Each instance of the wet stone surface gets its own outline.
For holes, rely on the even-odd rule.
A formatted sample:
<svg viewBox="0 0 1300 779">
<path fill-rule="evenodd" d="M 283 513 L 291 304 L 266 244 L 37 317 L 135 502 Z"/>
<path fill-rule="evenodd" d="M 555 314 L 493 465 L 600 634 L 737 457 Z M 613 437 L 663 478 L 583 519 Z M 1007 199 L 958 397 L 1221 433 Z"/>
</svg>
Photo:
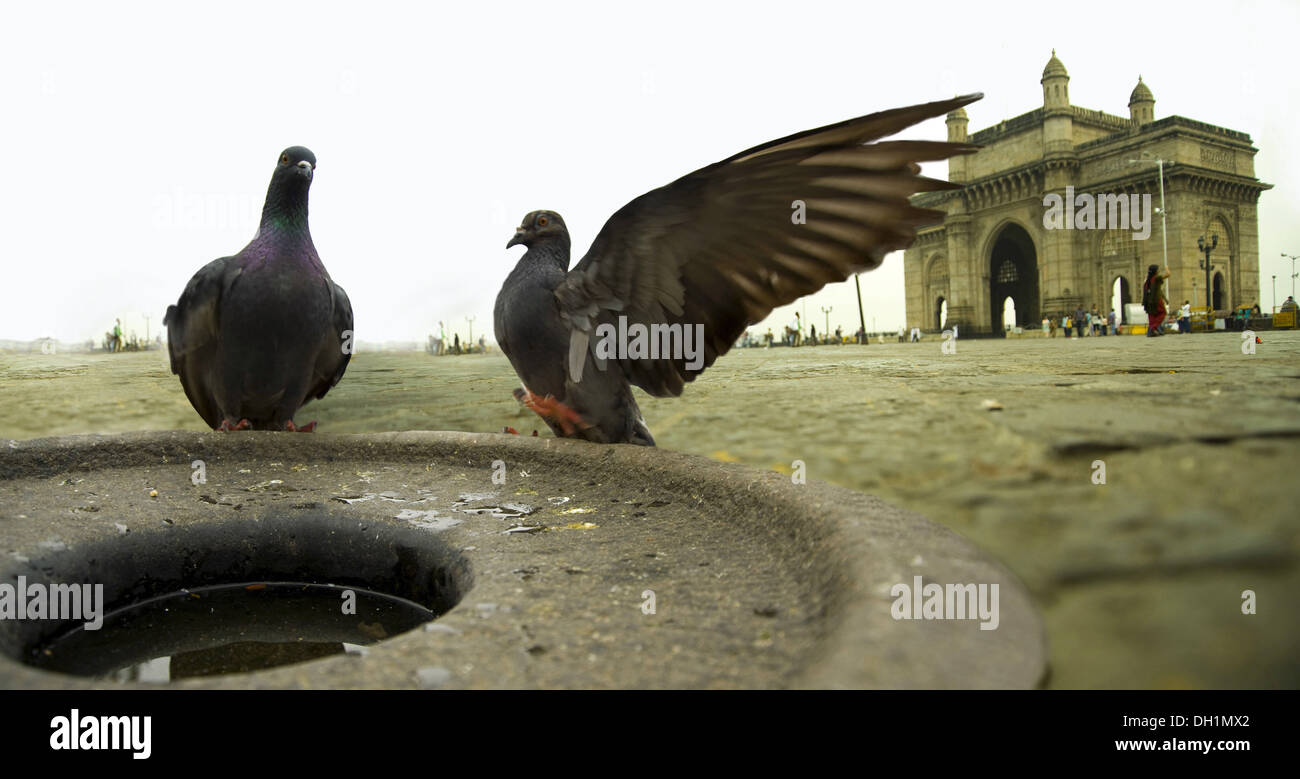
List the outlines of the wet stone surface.
<svg viewBox="0 0 1300 779">
<path fill-rule="evenodd" d="M 45 545 L 75 545 L 87 533 L 110 536 L 120 533 L 182 532 L 187 523 L 234 519 L 253 522 L 268 513 L 327 512 L 331 523 L 363 538 L 371 524 L 396 523 L 438 535 L 443 544 L 470 550 L 477 585 L 463 613 L 447 618 L 446 625 L 471 631 L 515 659 L 503 678 L 483 678 L 474 673 L 477 652 L 461 651 L 457 633 L 432 633 L 425 640 L 440 645 L 432 659 L 453 672 L 440 686 L 511 684 L 536 678 L 581 679 L 593 686 L 619 686 L 618 670 L 647 657 L 669 658 L 688 649 L 695 658 L 709 658 L 709 679 L 664 668 L 663 684 L 737 686 L 780 682 L 815 641 L 812 615 L 821 608 L 817 596 L 758 539 L 718 527 L 697 502 L 645 487 L 601 485 L 577 475 L 507 469 L 504 485 L 493 485 L 493 468 L 470 469 L 433 463 L 362 463 L 340 469 L 328 462 L 273 462 L 215 457 L 205 462 L 207 483 L 194 485 L 188 463 L 8 483 L 4 506 L 39 506 Z M 656 615 L 642 614 L 645 590 L 656 590 Z M 745 589 L 731 593 L 727 583 L 744 579 Z M 527 533 L 508 532 L 521 527 L 538 529 Z"/>
<path fill-rule="evenodd" d="M 48 440 L 21 445 L 0 461 L 0 576 L 59 579 L 87 559 L 126 557 L 128 577 L 162 581 L 157 561 L 140 562 L 122 544 L 155 550 L 195 576 L 247 576 L 260 555 L 297 580 L 346 586 L 352 558 L 375 547 L 373 568 L 396 582 L 427 582 L 425 596 L 456 600 L 442 618 L 360 649 L 250 674 L 187 678 L 175 684 L 241 687 L 762 687 L 862 685 L 1032 686 L 1044 675 L 1042 625 L 1016 580 L 951 533 L 867 497 L 824 485 L 793 485 L 786 476 L 660 451 L 498 435 L 412 434 L 381 436 L 174 434 Z M 900 623 L 890 618 L 889 586 L 917 574 L 945 581 L 1002 581 L 1001 629 L 984 632 L 973 622 Z M 0 679 L 9 686 L 76 686 L 71 677 L 43 675 L 11 663 L 0 665 Z M 415 572 L 410 549 L 428 545 L 446 557 L 445 571 Z M 310 576 L 311 560 L 322 560 L 323 574 Z M 321 638 L 304 626 L 303 643 Z M 195 482 L 200 459 L 206 481 Z"/>
</svg>

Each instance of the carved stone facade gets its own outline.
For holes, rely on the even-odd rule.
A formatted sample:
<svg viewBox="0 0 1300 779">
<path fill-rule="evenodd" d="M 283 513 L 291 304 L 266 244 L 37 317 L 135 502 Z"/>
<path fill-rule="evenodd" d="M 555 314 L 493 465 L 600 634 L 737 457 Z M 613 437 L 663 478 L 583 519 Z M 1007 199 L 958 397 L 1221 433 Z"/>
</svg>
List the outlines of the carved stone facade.
<svg viewBox="0 0 1300 779">
<path fill-rule="evenodd" d="M 1221 311 L 1259 302 L 1258 198 L 1270 186 L 1254 176 L 1255 149 L 1248 134 L 1177 116 L 1154 120 L 1154 97 L 1141 78 L 1129 98 L 1129 119 L 1069 104 L 1068 75 L 1054 51 L 1041 79 L 1044 101 L 1039 108 L 969 135 L 964 109 L 947 116 L 948 140 L 982 146 L 977 153 L 949 160 L 949 180 L 963 184 L 961 189 L 917 195 L 914 203 L 946 212 L 944 224 L 924 230 L 904 254 L 907 324 L 930 332 L 959 324 L 962 333 L 1003 333 L 1004 308 L 1011 299 L 1017 325 L 1036 329 L 1047 316 L 1061 317 L 1079 307 L 1107 312 L 1117 290 L 1124 303 L 1140 301 L 1147 265 L 1163 263 L 1158 166 L 1129 160 L 1163 158 L 1171 302 L 1205 305 L 1205 275 L 1197 238 L 1218 234 L 1218 244 L 1211 254 L 1214 307 Z M 1067 185 L 1077 195 L 1150 195 L 1149 235 L 1134 239 L 1134 229 L 1048 229 L 1044 197 L 1053 192 L 1065 198 Z"/>
</svg>

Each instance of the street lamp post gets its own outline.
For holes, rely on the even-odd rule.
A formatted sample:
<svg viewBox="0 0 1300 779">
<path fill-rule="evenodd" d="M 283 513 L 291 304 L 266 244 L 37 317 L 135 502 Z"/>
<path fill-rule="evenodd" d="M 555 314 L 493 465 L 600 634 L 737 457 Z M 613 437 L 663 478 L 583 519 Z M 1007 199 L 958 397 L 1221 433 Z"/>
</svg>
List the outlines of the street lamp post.
<svg viewBox="0 0 1300 779">
<path fill-rule="evenodd" d="M 862 336 L 858 343 L 865 344 L 868 342 L 866 334 L 865 324 L 865 320 L 862 301 L 859 278 L 859 274 L 855 274 L 854 278 L 860 318 L 860 324 Z"/>
<path fill-rule="evenodd" d="M 1283 253 L 1280 255 L 1284 258 L 1289 258 L 1292 262 L 1292 272 L 1291 276 L 1292 288 L 1292 298 L 1294 298 L 1296 293 L 1295 290 L 1295 279 L 1298 277 L 1295 269 L 1295 264 L 1296 260 L 1300 255 L 1290 255 Z"/>
<path fill-rule="evenodd" d="M 1276 313 L 1277 309 L 1276 298 L 1276 274 L 1272 274 L 1272 313 Z"/>
<path fill-rule="evenodd" d="M 468 323 L 469 331 L 469 343 L 472 347 L 473 340 L 472 335 L 472 325 L 475 318 L 474 316 L 467 316 L 466 319 Z"/>
<path fill-rule="evenodd" d="M 1211 274 L 1213 266 L 1210 261 L 1210 253 L 1217 245 L 1217 234 L 1211 234 L 1211 240 L 1207 243 L 1204 236 L 1198 237 L 1198 247 L 1205 255 L 1204 260 L 1202 264 L 1206 271 L 1207 307 L 1213 316 L 1214 304 L 1212 293 Z"/>
<path fill-rule="evenodd" d="M 833 310 L 833 306 L 829 307 L 820 307 L 824 315 L 824 326 L 823 337 L 827 336 L 829 333 L 829 313 Z"/>
<path fill-rule="evenodd" d="M 1158 167 L 1160 202 L 1159 212 L 1162 222 L 1162 251 L 1163 267 L 1168 268 L 1166 219 L 1167 215 L 1165 203 L 1163 167 L 1166 162 L 1173 166 L 1173 160 L 1167 161 L 1160 157 L 1154 156 L 1149 152 L 1145 151 L 1141 153 L 1141 159 L 1129 159 L 1128 164 L 1155 163 Z"/>
</svg>

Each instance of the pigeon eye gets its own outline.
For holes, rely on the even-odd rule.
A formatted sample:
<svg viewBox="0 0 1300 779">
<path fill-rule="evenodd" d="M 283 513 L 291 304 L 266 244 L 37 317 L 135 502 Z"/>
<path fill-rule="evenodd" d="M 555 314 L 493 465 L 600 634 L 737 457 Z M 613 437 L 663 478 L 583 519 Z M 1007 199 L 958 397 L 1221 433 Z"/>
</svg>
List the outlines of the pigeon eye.
<svg viewBox="0 0 1300 779">
<path fill-rule="evenodd" d="M 537 220 L 537 225 L 540 227 L 545 227 L 548 223 L 548 219 L 544 216 L 539 216 Z"/>
<path fill-rule="evenodd" d="M 287 154 L 282 154 L 280 160 L 280 164 L 285 165 L 289 164 L 289 159 Z"/>
</svg>

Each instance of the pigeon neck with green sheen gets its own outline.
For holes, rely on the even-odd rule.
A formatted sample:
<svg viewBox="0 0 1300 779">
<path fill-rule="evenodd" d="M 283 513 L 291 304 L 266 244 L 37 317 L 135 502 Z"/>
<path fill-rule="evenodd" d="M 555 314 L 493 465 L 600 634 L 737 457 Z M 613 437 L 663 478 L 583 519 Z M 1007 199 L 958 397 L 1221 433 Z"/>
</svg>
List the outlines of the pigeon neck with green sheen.
<svg viewBox="0 0 1300 779">
<path fill-rule="evenodd" d="M 259 227 L 259 237 L 277 236 L 290 238 L 297 237 L 310 241 L 307 188 L 294 181 L 277 181 L 273 180 L 268 190 Z"/>
</svg>

